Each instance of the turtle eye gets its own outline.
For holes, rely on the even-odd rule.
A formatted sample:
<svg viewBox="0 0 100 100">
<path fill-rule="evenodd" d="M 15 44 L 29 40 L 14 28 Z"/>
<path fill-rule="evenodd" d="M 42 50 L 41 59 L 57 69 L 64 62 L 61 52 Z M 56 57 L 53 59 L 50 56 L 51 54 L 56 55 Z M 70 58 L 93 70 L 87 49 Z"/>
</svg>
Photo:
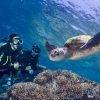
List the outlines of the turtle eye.
<svg viewBox="0 0 100 100">
<path fill-rule="evenodd" d="M 58 53 L 56 52 L 58 51 L 54 51 L 54 54 Z"/>
<path fill-rule="evenodd" d="M 56 51 L 54 51 L 54 54 L 59 55 L 59 53 L 56 49 Z"/>
</svg>

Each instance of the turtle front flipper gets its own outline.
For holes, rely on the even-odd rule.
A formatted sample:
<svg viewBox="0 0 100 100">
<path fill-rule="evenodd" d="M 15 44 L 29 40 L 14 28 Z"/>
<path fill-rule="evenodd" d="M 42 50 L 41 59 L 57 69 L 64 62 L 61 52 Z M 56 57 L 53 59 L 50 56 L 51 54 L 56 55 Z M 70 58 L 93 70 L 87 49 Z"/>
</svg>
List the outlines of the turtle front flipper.
<svg viewBox="0 0 100 100">
<path fill-rule="evenodd" d="M 46 40 L 45 46 L 47 51 L 50 52 L 54 49 L 57 48 L 56 46 L 51 44 L 47 41 Z"/>
<path fill-rule="evenodd" d="M 100 44 L 100 32 L 98 33 L 97 34 L 92 37 L 94 38 L 92 38 L 84 45 L 79 49 L 83 50 L 88 49 L 96 46 Z"/>
</svg>

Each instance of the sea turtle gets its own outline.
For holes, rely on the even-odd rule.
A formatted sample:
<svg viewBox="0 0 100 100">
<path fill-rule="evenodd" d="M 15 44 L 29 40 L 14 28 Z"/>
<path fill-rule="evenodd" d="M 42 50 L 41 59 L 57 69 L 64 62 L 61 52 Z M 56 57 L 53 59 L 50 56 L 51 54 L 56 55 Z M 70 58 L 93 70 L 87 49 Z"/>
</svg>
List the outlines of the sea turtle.
<svg viewBox="0 0 100 100">
<path fill-rule="evenodd" d="M 93 36 L 87 35 L 81 35 L 70 38 L 66 41 L 63 47 L 57 47 L 57 46 L 50 44 L 47 40 L 45 46 L 50 60 L 54 61 L 58 61 L 66 58 L 69 59 L 74 59 L 72 60 L 76 59 L 92 54 L 100 51 L 100 33 L 97 33 L 97 34 Z"/>
</svg>

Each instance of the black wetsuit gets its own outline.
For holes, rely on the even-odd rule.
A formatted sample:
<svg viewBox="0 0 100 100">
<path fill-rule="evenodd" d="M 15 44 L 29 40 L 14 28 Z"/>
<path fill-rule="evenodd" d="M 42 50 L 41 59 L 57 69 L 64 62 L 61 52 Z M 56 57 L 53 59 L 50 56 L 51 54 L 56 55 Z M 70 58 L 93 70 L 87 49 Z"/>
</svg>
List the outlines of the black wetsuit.
<svg viewBox="0 0 100 100">
<path fill-rule="evenodd" d="M 17 61 L 17 57 L 19 54 L 19 50 L 14 51 L 14 49 L 13 51 L 9 43 L 6 44 L 0 47 L 0 77 L 1 77 L 5 74 L 10 75 L 11 73 L 15 74 L 14 70 L 15 72 L 15 70 L 13 66 L 10 64 L 15 64 L 13 63 Z"/>
<path fill-rule="evenodd" d="M 35 53 L 31 53 L 33 52 L 29 50 L 25 51 L 23 51 L 23 54 L 19 56 L 19 61 L 22 67 L 21 66 L 22 73 L 26 73 L 25 68 L 28 66 L 32 66 L 30 67 L 34 70 L 37 70 L 37 65 L 39 57 L 39 54 L 36 55 Z"/>
<path fill-rule="evenodd" d="M 37 70 L 37 65 L 39 62 L 39 56 L 41 56 L 37 53 L 31 53 L 31 58 L 30 63 L 32 67 L 33 70 Z"/>
</svg>

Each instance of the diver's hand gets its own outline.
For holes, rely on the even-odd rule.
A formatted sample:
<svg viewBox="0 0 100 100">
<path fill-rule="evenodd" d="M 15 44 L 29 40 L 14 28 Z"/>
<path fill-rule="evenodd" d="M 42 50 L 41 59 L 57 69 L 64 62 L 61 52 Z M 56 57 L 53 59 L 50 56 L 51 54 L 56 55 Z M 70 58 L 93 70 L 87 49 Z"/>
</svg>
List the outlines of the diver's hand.
<svg viewBox="0 0 100 100">
<path fill-rule="evenodd" d="M 27 66 L 25 70 L 29 71 L 30 69 L 31 71 L 31 66 Z"/>
<path fill-rule="evenodd" d="M 31 74 L 32 75 L 34 71 L 31 69 L 30 71 L 29 69 L 29 74 Z"/>
<path fill-rule="evenodd" d="M 34 71 L 32 70 L 31 66 L 27 66 L 25 70 L 26 70 L 30 73 L 28 74 L 33 74 Z"/>
<path fill-rule="evenodd" d="M 18 62 L 15 62 L 14 65 L 14 69 L 18 69 L 20 65 Z"/>
</svg>

